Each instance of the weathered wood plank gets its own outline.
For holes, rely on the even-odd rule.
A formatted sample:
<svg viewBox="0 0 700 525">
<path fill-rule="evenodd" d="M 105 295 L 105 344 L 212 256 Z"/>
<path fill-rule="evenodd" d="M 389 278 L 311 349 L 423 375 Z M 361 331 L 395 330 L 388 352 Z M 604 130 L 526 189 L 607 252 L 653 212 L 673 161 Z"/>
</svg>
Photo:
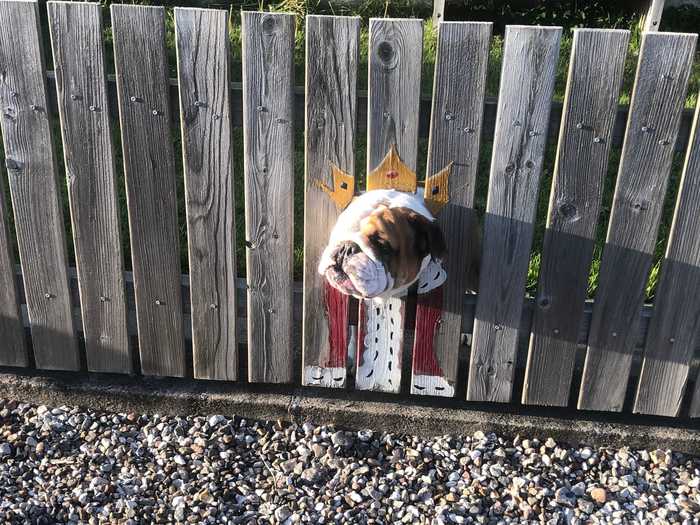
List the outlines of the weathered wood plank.
<svg viewBox="0 0 700 525">
<path fill-rule="evenodd" d="M 445 4 L 446 4 L 445 0 L 433 0 L 433 7 L 432 22 L 434 26 L 437 26 L 446 19 L 444 17 L 445 9 Z"/>
<path fill-rule="evenodd" d="M 292 382 L 292 304 L 293 202 L 293 165 L 294 155 L 293 132 L 293 60 L 295 24 L 293 15 L 252 12 L 242 12 L 242 23 L 244 142 L 245 202 L 248 287 L 248 372 L 250 382 Z"/>
<path fill-rule="evenodd" d="M 404 163 L 412 170 L 416 171 L 421 68 L 422 58 L 422 21 L 405 19 L 371 19 L 369 39 L 368 137 L 367 154 L 367 173 L 375 169 L 394 145 Z M 373 390 L 397 393 L 400 389 L 406 306 L 406 297 L 392 298 L 384 304 L 373 300 L 364 300 L 359 315 L 356 387 L 361 390 Z"/>
<path fill-rule="evenodd" d="M 434 175 L 453 162 L 449 183 L 449 202 L 437 218 L 446 240 L 448 251 L 443 266 L 447 273 L 447 280 L 442 287 L 442 301 L 436 301 L 436 308 L 442 310 L 434 320 L 434 335 L 424 335 L 423 339 L 433 351 L 419 353 L 415 344 L 421 340 L 417 329 L 424 329 L 423 319 L 435 317 L 430 294 L 418 294 L 417 303 L 411 389 L 414 394 L 453 396 L 458 372 L 458 361 L 461 344 L 461 306 L 467 288 L 475 289 L 474 275 L 477 270 L 480 246 L 475 235 L 477 224 L 473 206 L 483 114 L 489 48 L 492 23 L 442 22 L 439 27 L 433 94 L 433 104 L 426 176 Z M 436 364 L 441 373 L 436 375 L 426 373 L 434 366 L 428 366 L 428 361 Z"/>
<path fill-rule="evenodd" d="M 468 400 L 507 402 L 511 400 L 518 332 L 534 225 L 540 176 L 542 171 L 556 67 L 558 58 L 561 28 L 509 26 L 506 30 L 497 119 L 484 230 L 480 280 L 467 392 Z"/>
<path fill-rule="evenodd" d="M 57 169 L 46 93 L 45 70 L 37 3 L 26 1 L 1 1 L 0 6 L 0 63 L 2 67 L 0 78 L 0 100 L 3 117 L 1 121 L 4 147 L 17 234 L 18 250 L 23 269 L 24 285 L 32 331 L 33 347 L 37 368 L 75 370 L 80 366 L 78 349 L 72 317 L 67 273 L 64 225 L 57 180 Z"/>
<path fill-rule="evenodd" d="M 621 411 L 623 404 L 632 357 L 633 337 L 638 313 L 644 298 L 644 290 L 652 260 L 665 193 L 673 158 L 673 144 L 676 139 L 697 37 L 693 34 L 646 33 L 643 37 L 625 141 L 623 148 L 606 241 L 601 263 L 599 281 L 578 405 L 580 409 Z"/>
<path fill-rule="evenodd" d="M 689 415 L 693 418 L 700 418 L 700 369 L 695 380 L 695 389 L 691 404 Z"/>
<path fill-rule="evenodd" d="M 5 181 L 0 179 L 0 339 L 3 343 L 0 352 L 0 365 L 7 366 L 28 366 L 29 362 L 24 328 L 15 276 L 15 260 L 7 220 L 7 209 L 5 199 Z"/>
<path fill-rule="evenodd" d="M 127 192 L 132 260 L 135 284 L 141 366 L 143 373 L 149 375 L 184 376 L 185 370 L 182 307 L 179 283 L 180 273 L 175 164 L 171 133 L 167 59 L 165 44 L 164 9 L 159 7 L 130 6 L 113 4 L 111 8 L 122 145 Z"/>
<path fill-rule="evenodd" d="M 583 316 L 596 229 L 612 140 L 612 136 L 630 31 L 575 29 L 553 181 L 540 270 L 540 278 L 523 391 L 523 403 L 559 406 L 567 406 L 572 377 L 580 323 Z"/>
<path fill-rule="evenodd" d="M 114 157 L 106 85 L 101 7 L 98 3 L 48 2 L 48 11 L 57 89 L 57 95 L 77 267 L 83 328 L 88 370 L 99 372 L 132 372 L 132 360 L 127 326 L 123 271 L 123 260 L 117 203 Z"/>
<path fill-rule="evenodd" d="M 308 16 L 306 24 L 306 140 L 304 244 L 303 384 L 343 388 L 346 382 L 349 299 L 329 287 L 317 271 L 319 259 L 340 211 L 326 193 L 321 190 L 319 182 L 334 190 L 331 163 L 350 175 L 355 175 L 355 144 L 357 101 L 357 69 L 359 57 L 360 17 Z"/>
<path fill-rule="evenodd" d="M 206 379 L 237 380 L 238 360 L 236 330 L 236 285 L 233 162 L 230 109 L 230 67 L 227 11 L 184 8 L 175 8 L 175 25 L 183 157 L 186 203 L 191 300 L 194 377 Z"/>
<path fill-rule="evenodd" d="M 662 16 L 665 4 L 665 0 L 649 0 L 647 12 L 642 17 L 641 24 L 642 30 L 650 32 L 659 30 Z"/>
<path fill-rule="evenodd" d="M 693 128 L 692 142 L 686 157 L 668 246 L 662 266 L 662 271 L 654 302 L 655 314 L 652 319 L 647 337 L 643 364 L 640 375 L 634 411 L 640 413 L 669 416 L 679 415 L 694 351 L 700 344 L 700 299 L 697 294 L 700 289 L 700 208 L 700 131 L 698 124 L 700 111 L 698 107 Z"/>
</svg>

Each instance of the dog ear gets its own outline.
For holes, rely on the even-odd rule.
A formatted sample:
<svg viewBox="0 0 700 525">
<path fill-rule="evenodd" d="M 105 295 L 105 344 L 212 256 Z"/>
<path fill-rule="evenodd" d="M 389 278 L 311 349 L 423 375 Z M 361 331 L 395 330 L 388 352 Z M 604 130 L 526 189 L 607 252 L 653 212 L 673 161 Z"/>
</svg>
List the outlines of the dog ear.
<svg viewBox="0 0 700 525">
<path fill-rule="evenodd" d="M 409 217 L 409 223 L 414 230 L 416 250 L 422 257 L 429 255 L 434 259 L 442 260 L 447 250 L 447 248 L 443 234 L 436 220 L 430 220 L 422 215 L 417 213 L 412 213 Z"/>
</svg>

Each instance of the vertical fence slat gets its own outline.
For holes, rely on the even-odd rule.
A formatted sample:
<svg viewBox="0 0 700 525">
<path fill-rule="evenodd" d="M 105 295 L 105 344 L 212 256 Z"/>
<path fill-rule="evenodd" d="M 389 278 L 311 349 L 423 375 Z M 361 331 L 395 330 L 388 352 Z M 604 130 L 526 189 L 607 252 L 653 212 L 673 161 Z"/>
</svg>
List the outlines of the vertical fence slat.
<svg viewBox="0 0 700 525">
<path fill-rule="evenodd" d="M 206 379 L 236 380 L 238 373 L 236 326 L 236 285 L 233 162 L 230 109 L 230 83 L 228 12 L 223 10 L 175 8 L 175 24 L 187 221 L 194 377 Z"/>
<path fill-rule="evenodd" d="M 634 410 L 639 413 L 669 416 L 677 416 L 680 410 L 694 352 L 700 342 L 700 299 L 697 294 L 700 289 L 700 201 L 700 130 L 698 126 L 700 107 L 696 111 L 691 140 L 685 161 L 669 242 L 662 266 L 662 271 L 654 303 L 654 312 L 646 339 L 644 359 L 640 375 Z"/>
<path fill-rule="evenodd" d="M 700 418 L 700 372 L 699 370 L 697 376 L 695 379 L 695 391 L 691 403 L 690 411 L 689 415 L 693 418 Z"/>
<path fill-rule="evenodd" d="M 184 376 L 185 362 L 177 216 L 176 173 L 170 123 L 169 80 L 165 42 L 164 8 L 158 7 L 130 6 L 113 4 L 111 8 L 122 145 L 127 192 L 132 259 L 134 275 L 141 367 L 145 375 Z"/>
<path fill-rule="evenodd" d="M 360 17 L 342 17 L 308 16 L 306 27 L 306 122 L 305 211 L 303 350 L 303 384 L 342 388 L 346 382 L 347 339 L 349 299 L 331 288 L 317 272 L 319 258 L 340 212 L 329 196 L 318 187 L 320 182 L 333 189 L 330 162 L 349 175 L 354 175 L 355 163 L 357 93 L 357 68 L 359 56 Z M 336 317 L 331 323 L 330 315 Z"/>
<path fill-rule="evenodd" d="M 476 270 L 468 267 L 480 258 L 473 233 L 477 227 L 473 206 L 481 132 L 490 40 L 492 23 L 442 22 L 439 27 L 433 94 L 431 126 L 426 177 L 433 175 L 453 162 L 449 183 L 449 203 L 437 217 L 448 247 L 447 257 L 443 263 L 447 273 L 447 280 L 442 287 L 443 296 L 439 321 L 435 323 L 434 334 L 419 334 L 423 318 L 434 317 L 431 305 L 431 293 L 418 295 L 416 315 L 416 332 L 414 341 L 411 391 L 415 394 L 453 396 L 457 377 L 461 335 L 462 309 L 465 291 L 470 284 L 467 277 Z M 418 341 L 424 341 L 420 348 L 427 346 L 427 352 L 419 352 Z"/>
<path fill-rule="evenodd" d="M 518 329 L 520 323 L 538 194 L 539 182 L 544 156 L 556 67 L 558 59 L 561 28 L 508 26 L 506 33 L 486 215 L 484 221 L 484 232 L 479 293 L 475 319 L 467 396 L 468 400 L 507 402 L 511 399 L 516 356 Z"/>
<path fill-rule="evenodd" d="M 630 31 L 584 29 L 575 31 L 551 194 L 540 271 L 540 278 L 523 391 L 523 403 L 562 406 L 567 406 L 572 377 L 580 323 L 583 315 L 596 229 L 607 168 Z"/>
<path fill-rule="evenodd" d="M 422 53 L 422 21 L 403 19 L 370 19 L 369 52 L 368 128 L 367 173 L 377 167 L 394 145 L 403 162 L 412 170 L 416 171 Z M 372 300 L 362 300 L 359 317 L 356 386 L 359 390 L 374 390 L 390 392 L 398 392 L 400 388 L 406 303 L 405 297 L 391 299 L 382 304 Z"/>
<path fill-rule="evenodd" d="M 645 286 L 651 265 L 667 182 L 673 159 L 673 146 L 676 140 L 696 43 L 696 34 L 646 33 L 643 37 L 639 62 L 606 241 L 601 266 L 578 405 L 582 409 L 620 411 L 623 405 L 635 342 L 640 308 L 643 303 Z"/>
<path fill-rule="evenodd" d="M 72 316 L 71 302 L 68 284 L 64 224 L 57 183 L 57 171 L 47 99 L 44 62 L 39 21 L 38 2 L 1 1 L 0 6 L 0 62 L 3 72 L 0 78 L 0 101 L 2 109 L 2 128 L 7 170 L 12 201 L 29 318 L 32 332 L 32 342 L 37 368 L 78 370 L 80 363 Z"/>
<path fill-rule="evenodd" d="M 292 291 L 294 151 L 293 134 L 293 60 L 295 23 L 293 15 L 252 12 L 242 12 L 244 154 L 248 303 L 248 372 L 250 382 L 288 382 L 292 380 Z"/>
<path fill-rule="evenodd" d="M 5 190 L 4 181 L 0 181 L 0 339 L 3 343 L 0 352 L 0 365 L 7 366 L 27 366 L 29 361 L 24 328 L 19 302 L 18 291 L 16 285 L 16 274 L 14 257 L 7 220 L 7 209 L 5 199 Z"/>
<path fill-rule="evenodd" d="M 64 155 L 74 239 L 83 329 L 88 369 L 92 371 L 130 373 L 133 368 L 128 334 L 122 252 L 117 201 L 114 158 L 104 63 L 101 6 L 95 3 L 49 2 L 48 9 Z"/>
</svg>

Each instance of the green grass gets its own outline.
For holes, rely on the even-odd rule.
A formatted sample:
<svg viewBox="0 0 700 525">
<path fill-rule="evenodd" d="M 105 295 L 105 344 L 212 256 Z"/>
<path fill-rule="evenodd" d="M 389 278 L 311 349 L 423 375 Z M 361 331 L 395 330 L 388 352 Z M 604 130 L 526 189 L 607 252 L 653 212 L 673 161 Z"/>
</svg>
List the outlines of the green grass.
<svg viewBox="0 0 700 525">
<path fill-rule="evenodd" d="M 504 7 L 479 8 L 483 3 L 470 4 L 470 20 L 495 20 L 494 33 L 489 54 L 489 66 L 486 91 L 488 96 L 497 97 L 503 46 L 502 28 L 506 23 L 557 24 L 564 26 L 559 64 L 555 86 L 555 100 L 563 100 L 573 28 L 583 26 L 629 28 L 632 32 L 620 103 L 628 104 L 639 52 L 640 36 L 636 17 L 613 11 L 593 1 L 591 8 L 575 11 L 538 9 L 517 11 Z M 275 4 L 241 3 L 233 5 L 230 32 L 233 81 L 241 81 L 240 18 L 237 11 L 240 7 L 251 9 L 260 8 L 294 12 L 298 18 L 295 46 L 295 78 L 297 85 L 303 85 L 304 71 L 304 47 L 303 16 L 310 8 L 308 3 L 296 0 L 284 0 Z M 368 41 L 367 18 L 371 16 L 429 16 L 408 0 L 385 2 L 367 0 L 353 13 L 331 4 L 323 11 L 338 14 L 357 14 L 363 17 L 360 42 L 359 88 L 364 90 L 367 80 L 367 49 Z M 544 230 L 555 155 L 555 145 L 547 148 L 541 182 L 532 253 L 528 269 L 527 290 L 532 295 L 536 290 Z M 299 129 L 295 135 L 294 219 L 295 223 L 294 276 L 301 280 L 303 259 L 303 132 Z M 602 252 L 620 154 L 620 150 L 613 150 L 605 183 L 602 208 L 589 280 L 589 296 L 595 295 Z M 674 160 L 653 266 L 647 287 L 647 298 L 653 297 L 670 223 L 682 165 L 682 155 L 677 154 Z M 245 275 L 242 130 L 236 129 L 233 135 L 236 211 L 238 275 Z M 173 145 L 177 161 L 178 206 L 182 268 L 185 273 L 188 267 L 186 247 L 187 240 L 179 129 L 173 125 Z M 126 268 L 131 269 L 127 209 L 118 130 L 114 129 L 114 143 L 117 151 L 119 207 Z M 437 40 L 437 35 L 430 22 L 424 25 L 422 90 L 425 95 L 431 93 Z M 476 213 L 483 215 L 485 208 L 492 143 L 488 139 L 481 148 L 475 199 Z M 696 31 L 700 24 L 700 10 L 676 9 L 665 12 L 662 30 Z M 365 171 L 366 139 L 364 130 L 358 130 L 356 154 L 357 178 L 364 181 Z M 171 75 L 175 77 L 174 22 L 172 9 L 168 9 L 166 18 L 167 40 Z M 700 61 L 696 61 L 690 79 L 686 107 L 695 107 L 700 86 Z M 74 265 L 66 187 L 62 178 L 61 188 L 70 263 Z M 419 140 L 419 178 L 423 178 L 427 152 L 427 139 Z M 64 173 L 58 122 L 53 122 L 60 174 Z M 113 73 L 111 31 L 106 27 L 104 34 L 107 45 L 108 70 Z M 108 3 L 105 3 L 105 19 L 108 19 Z M 50 51 L 47 55 L 47 63 L 51 64 Z"/>
</svg>

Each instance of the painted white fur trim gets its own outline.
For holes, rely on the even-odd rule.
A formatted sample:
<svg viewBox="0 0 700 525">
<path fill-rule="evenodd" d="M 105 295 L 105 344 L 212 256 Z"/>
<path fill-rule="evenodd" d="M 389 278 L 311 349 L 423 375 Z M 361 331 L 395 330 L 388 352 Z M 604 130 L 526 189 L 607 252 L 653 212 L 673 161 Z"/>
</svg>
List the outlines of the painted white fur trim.
<svg viewBox="0 0 700 525">
<path fill-rule="evenodd" d="M 307 366 L 304 370 L 304 384 L 307 386 L 321 386 L 329 388 L 340 388 L 345 386 L 346 380 L 346 369 L 338 367 L 327 368 L 318 366 Z"/>
<path fill-rule="evenodd" d="M 449 384 L 442 376 L 421 375 L 414 375 L 412 379 L 411 394 L 451 397 L 454 397 L 454 387 Z"/>
<path fill-rule="evenodd" d="M 417 294 L 424 294 L 442 285 L 446 281 L 447 275 L 441 264 L 441 261 L 428 257 L 429 261 L 427 265 L 421 270 L 418 285 Z"/>
</svg>

